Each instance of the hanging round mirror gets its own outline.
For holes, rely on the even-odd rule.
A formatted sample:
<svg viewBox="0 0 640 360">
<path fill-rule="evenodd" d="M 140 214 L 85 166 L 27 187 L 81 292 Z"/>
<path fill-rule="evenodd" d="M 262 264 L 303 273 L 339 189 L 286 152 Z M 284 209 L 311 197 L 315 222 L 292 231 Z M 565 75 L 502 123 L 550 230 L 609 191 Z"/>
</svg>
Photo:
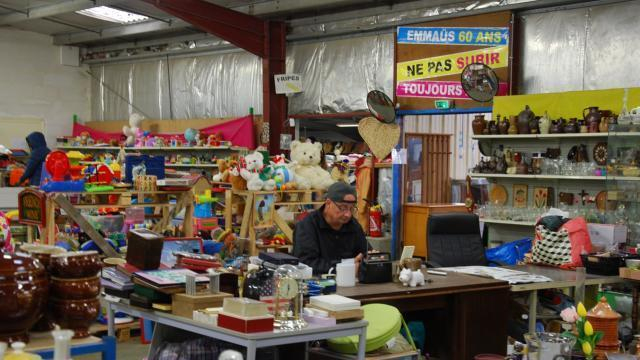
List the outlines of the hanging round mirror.
<svg viewBox="0 0 640 360">
<path fill-rule="evenodd" d="M 498 91 L 499 81 L 498 77 L 492 69 L 486 65 L 481 63 L 473 63 L 466 66 L 461 73 L 461 81 L 462 87 L 466 94 L 472 99 L 479 102 L 487 102 L 491 101 Z"/>
<path fill-rule="evenodd" d="M 377 90 L 372 90 L 367 95 L 367 102 L 368 108 L 372 115 L 377 119 L 382 122 L 390 124 L 395 123 L 395 107 L 393 102 L 386 94 L 382 92 Z"/>
</svg>

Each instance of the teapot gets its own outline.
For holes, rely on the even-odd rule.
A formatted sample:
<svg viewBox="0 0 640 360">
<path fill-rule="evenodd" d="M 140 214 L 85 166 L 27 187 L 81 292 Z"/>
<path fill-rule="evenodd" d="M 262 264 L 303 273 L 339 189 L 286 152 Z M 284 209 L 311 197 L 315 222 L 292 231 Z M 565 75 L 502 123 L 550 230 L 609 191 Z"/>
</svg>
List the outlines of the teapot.
<svg viewBox="0 0 640 360">
<path fill-rule="evenodd" d="M 523 335 L 527 343 L 529 359 L 536 360 L 570 360 L 572 351 L 576 341 L 574 338 L 555 333 L 537 332 L 539 333 L 528 333 Z"/>
<path fill-rule="evenodd" d="M 551 125 L 549 131 L 549 133 L 553 134 L 558 133 L 563 133 L 564 131 L 564 120 L 563 118 L 559 118 L 559 119 L 551 121 Z"/>
<path fill-rule="evenodd" d="M 518 125 L 518 132 L 521 134 L 529 134 L 530 132 L 530 122 L 535 119 L 535 115 L 528 105 L 526 105 L 524 110 L 519 113 L 518 118 L 517 127 Z"/>
<path fill-rule="evenodd" d="M 564 127 L 564 132 L 567 133 L 576 133 L 580 130 L 579 129 L 577 122 L 577 118 L 570 118 L 570 119 Z"/>
</svg>

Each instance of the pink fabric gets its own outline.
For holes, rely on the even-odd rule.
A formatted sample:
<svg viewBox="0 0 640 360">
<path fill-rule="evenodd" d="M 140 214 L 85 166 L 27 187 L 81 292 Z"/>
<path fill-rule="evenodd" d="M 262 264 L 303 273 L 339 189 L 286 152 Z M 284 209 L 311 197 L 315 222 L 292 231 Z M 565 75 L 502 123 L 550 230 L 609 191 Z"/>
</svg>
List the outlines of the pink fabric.
<svg viewBox="0 0 640 360">
<path fill-rule="evenodd" d="M 582 265 L 581 254 L 587 254 L 591 252 L 591 242 L 586 220 L 582 217 L 576 217 L 565 223 L 561 228 L 565 228 L 569 234 L 569 239 L 571 243 L 571 253 L 572 263 L 566 266 L 570 268 L 581 267 Z"/>
<path fill-rule="evenodd" d="M 217 133 L 222 132 L 223 136 L 223 140 L 231 141 L 234 146 L 246 147 L 252 149 L 256 148 L 252 116 L 248 115 L 243 117 L 231 120 L 224 123 L 203 128 L 199 130 L 203 137 Z M 106 143 L 113 139 L 119 140 L 123 134 L 120 132 L 113 133 L 96 130 L 84 125 L 74 123 L 73 128 L 73 136 L 79 136 L 83 132 L 87 132 L 95 140 L 99 140 Z M 180 133 L 176 134 L 151 134 L 154 136 L 159 136 L 169 140 L 174 137 L 184 140 L 184 134 Z"/>
</svg>

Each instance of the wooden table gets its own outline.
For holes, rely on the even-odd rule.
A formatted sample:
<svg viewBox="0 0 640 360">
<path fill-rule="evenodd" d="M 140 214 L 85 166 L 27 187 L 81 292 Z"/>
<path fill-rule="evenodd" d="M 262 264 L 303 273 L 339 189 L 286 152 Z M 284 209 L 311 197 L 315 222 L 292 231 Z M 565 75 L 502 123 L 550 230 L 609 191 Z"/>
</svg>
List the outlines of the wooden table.
<svg viewBox="0 0 640 360">
<path fill-rule="evenodd" d="M 584 286 L 598 286 L 606 284 L 622 283 L 625 280 L 617 276 L 606 276 L 590 274 L 585 273 L 583 280 L 576 270 L 565 270 L 555 267 L 531 265 L 520 265 L 518 266 L 511 266 L 505 267 L 510 269 L 527 272 L 533 274 L 545 276 L 553 280 L 548 282 L 521 284 L 515 284 L 511 286 L 511 292 L 529 292 L 529 332 L 535 332 L 535 326 L 537 318 L 537 290 L 569 288 L 574 288 L 577 294 L 584 294 Z M 575 301 L 582 301 L 585 299 L 578 299 Z"/>
<path fill-rule="evenodd" d="M 397 307 L 403 314 L 410 311 L 420 311 L 438 309 L 444 310 L 446 316 L 437 328 L 426 328 L 427 338 L 440 336 L 444 344 L 443 350 L 446 354 L 437 354 L 444 359 L 471 359 L 478 354 L 485 353 L 506 354 L 507 330 L 509 295 L 509 286 L 507 282 L 461 274 L 450 273 L 446 276 L 442 276 L 425 274 L 425 278 L 432 281 L 421 287 L 407 288 L 400 283 L 360 284 L 354 287 L 339 287 L 337 294 L 360 300 L 362 304 L 375 303 L 384 303 Z"/>
</svg>

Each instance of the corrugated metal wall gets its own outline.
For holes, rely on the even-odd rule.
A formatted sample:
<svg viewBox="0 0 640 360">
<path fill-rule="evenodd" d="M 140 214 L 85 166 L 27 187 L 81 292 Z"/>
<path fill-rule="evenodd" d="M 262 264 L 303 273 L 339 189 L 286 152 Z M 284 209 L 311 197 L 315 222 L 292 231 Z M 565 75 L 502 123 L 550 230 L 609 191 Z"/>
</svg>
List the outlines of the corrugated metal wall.
<svg viewBox="0 0 640 360">
<path fill-rule="evenodd" d="M 519 39 L 523 49 L 520 55 L 522 66 L 519 76 L 520 84 L 518 92 L 524 94 L 629 87 L 639 86 L 640 80 L 640 72 L 635 71 L 640 53 L 640 20 L 640 0 L 568 10 L 523 14 L 518 17 L 523 25 Z"/>
</svg>

